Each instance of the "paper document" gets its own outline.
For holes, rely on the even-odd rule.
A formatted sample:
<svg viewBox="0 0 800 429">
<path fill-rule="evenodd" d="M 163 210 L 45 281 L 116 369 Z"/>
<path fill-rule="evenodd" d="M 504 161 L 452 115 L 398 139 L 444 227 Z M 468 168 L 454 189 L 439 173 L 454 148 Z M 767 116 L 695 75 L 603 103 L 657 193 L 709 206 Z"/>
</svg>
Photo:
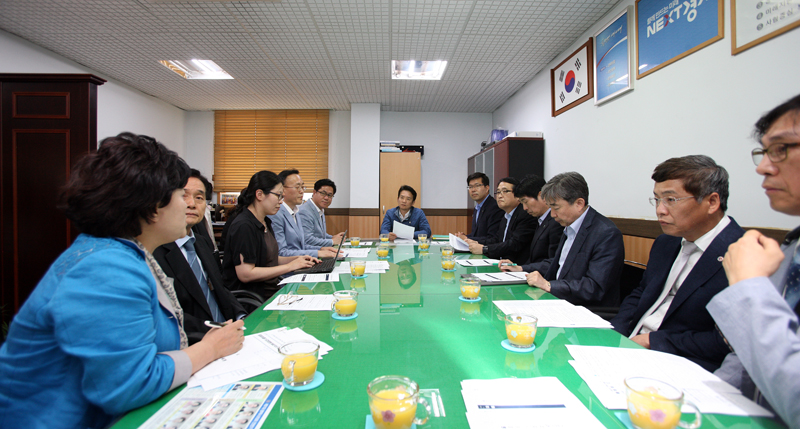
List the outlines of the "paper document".
<svg viewBox="0 0 800 429">
<path fill-rule="evenodd" d="M 330 282 L 336 282 L 339 280 L 337 274 L 330 273 L 332 274 L 297 274 L 283 279 L 279 284 L 280 285 L 291 283 L 305 283 Z"/>
<path fill-rule="evenodd" d="M 315 294 L 304 295 L 286 294 L 276 295 L 274 300 L 264 307 L 264 310 L 269 311 L 279 310 L 283 311 L 287 310 L 306 311 L 331 311 L 331 307 L 333 302 L 333 295 Z"/>
<path fill-rule="evenodd" d="M 393 227 L 392 232 L 394 232 L 398 238 L 409 239 L 414 240 L 414 229 L 412 226 L 403 224 L 397 221 L 393 221 Z"/>
<path fill-rule="evenodd" d="M 249 382 L 229 384 L 211 390 L 205 391 L 198 387 L 184 389 L 147 420 L 141 427 L 148 428 L 168 428 L 185 429 L 194 428 L 225 429 L 231 427 L 252 429 L 261 428 L 284 389 L 281 383 L 273 382 Z"/>
<path fill-rule="evenodd" d="M 370 246 L 374 243 L 370 241 L 363 241 L 359 243 L 360 248 L 361 247 L 365 246 L 368 247 Z M 350 246 L 350 242 L 348 241 L 346 241 L 343 245 L 343 247 L 348 246 Z M 342 250 L 344 250 L 343 248 Z"/>
<path fill-rule="evenodd" d="M 469 246 L 466 242 L 455 235 L 451 233 L 449 236 L 449 240 L 450 244 L 456 251 L 469 252 Z"/>
<path fill-rule="evenodd" d="M 389 269 L 389 265 L 388 261 L 366 261 L 365 273 L 370 274 L 380 274 L 385 273 Z M 341 262 L 341 264 L 335 268 L 333 272 L 336 273 L 350 274 L 350 262 Z"/>
<path fill-rule="evenodd" d="M 352 248 L 350 249 L 342 249 L 341 251 L 345 257 L 354 258 L 364 258 L 368 257 L 370 250 L 369 248 Z"/>
<path fill-rule="evenodd" d="M 471 275 L 478 278 L 483 285 L 500 284 L 522 284 L 527 283 L 527 273 L 523 272 L 497 272 L 493 273 L 472 273 Z"/>
<path fill-rule="evenodd" d="M 574 305 L 564 300 L 496 300 L 495 304 L 504 314 L 517 313 L 528 314 L 536 316 L 538 320 L 537 327 L 583 328 L 603 328 L 612 329 L 613 327 L 610 323 L 583 307 Z"/>
<path fill-rule="evenodd" d="M 604 427 L 590 411 L 556 377 L 539 377 L 526 379 L 462 380 L 462 394 L 466 408 L 466 415 L 471 429 L 544 428 L 580 428 L 587 429 Z"/>
<path fill-rule="evenodd" d="M 302 341 L 311 341 L 320 345 L 319 358 L 333 349 L 327 344 L 297 328 L 289 330 L 284 327 L 246 336 L 242 349 L 236 353 L 214 361 L 191 376 L 187 383 L 188 387 L 202 386 L 206 390 L 214 389 L 227 384 L 234 383 L 270 371 L 279 369 L 283 358 L 278 351 L 279 347 L 291 342 Z"/>
<path fill-rule="evenodd" d="M 498 264 L 499 260 L 495 259 L 491 259 L 487 258 L 488 259 L 456 259 L 456 262 L 460 265 L 467 267 L 481 267 L 494 266 Z"/>
<path fill-rule="evenodd" d="M 649 377 L 665 382 L 683 390 L 687 400 L 692 402 L 705 414 L 723 414 L 743 416 L 773 416 L 770 412 L 743 396 L 740 391 L 688 359 L 679 356 L 651 350 L 593 346 L 565 345 L 574 360 L 569 362 L 605 407 L 609 409 L 626 409 L 627 405 L 624 381 L 625 377 L 638 376 Z"/>
<path fill-rule="evenodd" d="M 408 239 L 398 238 L 394 240 L 393 244 L 398 245 L 414 245 L 418 243 L 414 240 L 412 239 Z"/>
</svg>

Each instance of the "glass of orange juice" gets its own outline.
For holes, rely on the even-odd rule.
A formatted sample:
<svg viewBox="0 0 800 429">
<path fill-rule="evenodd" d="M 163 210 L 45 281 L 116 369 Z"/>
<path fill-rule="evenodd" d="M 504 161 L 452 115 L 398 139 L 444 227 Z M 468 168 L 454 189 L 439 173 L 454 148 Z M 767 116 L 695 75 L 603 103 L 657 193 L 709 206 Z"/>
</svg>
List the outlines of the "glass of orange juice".
<svg viewBox="0 0 800 429">
<path fill-rule="evenodd" d="M 365 273 L 366 265 L 366 261 L 362 260 L 354 260 L 350 262 L 350 266 L 351 276 L 354 278 L 362 278 L 366 277 Z"/>
<path fill-rule="evenodd" d="M 454 250 L 452 246 L 450 245 L 442 245 L 440 249 L 442 256 L 452 255 L 454 254 Z"/>
<path fill-rule="evenodd" d="M 479 297 L 481 286 L 480 280 L 476 278 L 472 277 L 461 278 L 460 283 L 461 287 L 460 288 L 461 293 L 464 299 L 473 300 L 477 300 Z"/>
<path fill-rule="evenodd" d="M 667 383 L 650 378 L 642 377 L 627 377 L 625 381 L 627 396 L 628 414 L 634 426 L 640 429 L 672 429 L 677 427 L 686 428 L 700 428 L 702 416 L 699 410 L 693 403 L 684 400 L 684 395 L 681 390 Z M 685 404 L 695 410 L 695 421 L 691 423 L 681 422 L 681 407 Z"/>
<path fill-rule="evenodd" d="M 389 251 L 389 247 L 388 243 L 381 242 L 378 246 L 376 250 L 377 257 L 381 259 L 387 259 L 388 257 Z"/>
<path fill-rule="evenodd" d="M 350 237 L 350 243 L 351 247 L 359 247 L 360 245 L 360 237 Z"/>
<path fill-rule="evenodd" d="M 428 251 L 430 247 L 430 239 L 426 238 L 421 238 L 420 237 L 418 246 L 420 251 Z"/>
<path fill-rule="evenodd" d="M 340 317 L 348 317 L 353 315 L 356 311 L 358 296 L 358 292 L 354 290 L 343 290 L 334 292 L 333 297 L 333 301 L 330 308 L 337 313 Z"/>
<path fill-rule="evenodd" d="M 305 341 L 287 343 L 280 347 L 278 351 L 284 357 L 281 366 L 281 371 L 286 384 L 293 387 L 303 386 L 312 382 L 316 372 L 318 359 L 319 347 L 317 343 Z"/>
<path fill-rule="evenodd" d="M 538 319 L 534 315 L 518 314 L 508 314 L 505 318 L 505 324 L 508 341 L 511 346 L 518 348 L 529 348 L 533 346 L 537 328 Z"/>
<path fill-rule="evenodd" d="M 417 236 L 417 240 L 419 240 L 419 241 L 428 239 L 428 235 L 426 234 L 418 234 Z"/>
<path fill-rule="evenodd" d="M 389 239 L 389 234 L 385 233 L 379 235 L 380 241 L 380 242 L 384 243 L 388 243 Z"/>
<path fill-rule="evenodd" d="M 449 256 L 442 255 L 441 260 L 442 270 L 447 271 L 455 271 L 455 260 L 453 255 L 449 255 Z"/>
<path fill-rule="evenodd" d="M 430 406 L 425 399 L 420 397 L 418 384 L 409 378 L 402 376 L 390 375 L 376 378 L 369 383 L 367 389 L 369 400 L 369 404 L 374 424 L 377 429 L 409 429 L 414 424 L 421 425 L 427 423 L 431 411 Z M 416 417 L 417 405 L 422 405 L 425 411 L 422 419 Z"/>
</svg>

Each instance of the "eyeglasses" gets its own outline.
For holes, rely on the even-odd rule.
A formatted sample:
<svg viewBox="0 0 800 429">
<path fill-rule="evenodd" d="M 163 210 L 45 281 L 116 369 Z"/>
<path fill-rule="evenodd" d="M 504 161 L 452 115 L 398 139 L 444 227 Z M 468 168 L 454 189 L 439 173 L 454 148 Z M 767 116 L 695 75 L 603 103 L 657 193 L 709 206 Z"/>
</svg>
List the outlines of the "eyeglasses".
<svg viewBox="0 0 800 429">
<path fill-rule="evenodd" d="M 332 199 L 334 196 L 334 194 L 331 194 L 324 191 L 316 191 L 324 198 Z"/>
<path fill-rule="evenodd" d="M 466 187 L 471 190 L 479 189 L 484 187 L 488 187 L 488 185 L 478 184 L 476 185 L 470 185 Z"/>
<path fill-rule="evenodd" d="M 650 197 L 649 200 L 650 204 L 657 208 L 660 202 L 666 207 L 671 207 L 678 202 L 684 200 L 688 199 L 695 198 L 694 196 L 689 196 L 687 197 L 676 198 L 674 197 L 658 198 Z"/>
<path fill-rule="evenodd" d="M 301 184 L 291 187 L 298 190 L 298 191 L 305 192 L 306 188 L 305 185 Z"/>
<path fill-rule="evenodd" d="M 774 144 L 767 148 L 759 148 L 753 149 L 751 153 L 752 159 L 756 166 L 758 166 L 762 160 L 765 152 L 772 163 L 777 163 L 783 161 L 787 158 L 787 154 L 788 148 L 800 145 L 800 143 L 784 143 L 782 144 Z"/>
<path fill-rule="evenodd" d="M 278 193 L 272 192 L 270 191 L 269 193 L 278 197 L 279 200 L 283 200 L 284 198 L 284 194 L 282 193 Z"/>
<path fill-rule="evenodd" d="M 496 190 L 496 194 L 508 194 L 513 192 L 513 190 L 503 189 L 504 190 L 498 189 Z"/>
<path fill-rule="evenodd" d="M 281 306 L 284 305 L 290 305 L 303 299 L 302 297 L 294 294 L 295 293 L 290 292 L 290 293 L 283 295 L 278 296 L 278 301 L 277 305 Z"/>
</svg>

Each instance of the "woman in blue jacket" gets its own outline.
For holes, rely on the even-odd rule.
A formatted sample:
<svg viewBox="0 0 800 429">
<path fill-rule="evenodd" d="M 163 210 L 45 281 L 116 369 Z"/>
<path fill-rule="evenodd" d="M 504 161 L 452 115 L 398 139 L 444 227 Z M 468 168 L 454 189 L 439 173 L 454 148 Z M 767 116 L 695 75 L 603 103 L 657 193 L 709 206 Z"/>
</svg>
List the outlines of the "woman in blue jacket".
<svg viewBox="0 0 800 429">
<path fill-rule="evenodd" d="M 65 214 L 81 232 L 74 242 L 51 266 L 11 323 L 7 339 L 0 350 L 0 428 L 103 428 L 122 413 L 146 404 L 187 381 L 190 375 L 210 362 L 239 350 L 243 341 L 241 320 L 211 331 L 199 342 L 189 348 L 183 328 L 183 314 L 170 281 L 150 253 L 157 247 L 182 237 L 186 230 L 186 206 L 183 195 L 190 169 L 177 155 L 149 137 L 124 133 L 102 141 L 98 151 L 90 154 L 77 163 L 64 190 Z"/>
<path fill-rule="evenodd" d="M 417 197 L 417 192 L 411 187 L 407 185 L 402 185 L 398 192 L 398 206 L 387 211 L 383 220 L 380 232 L 381 234 L 388 233 L 391 241 L 395 240 L 397 236 L 393 231 L 394 221 L 414 227 L 414 238 L 416 239 L 419 234 L 425 234 L 431 237 L 431 229 L 425 215 L 422 210 L 412 207 Z"/>
</svg>

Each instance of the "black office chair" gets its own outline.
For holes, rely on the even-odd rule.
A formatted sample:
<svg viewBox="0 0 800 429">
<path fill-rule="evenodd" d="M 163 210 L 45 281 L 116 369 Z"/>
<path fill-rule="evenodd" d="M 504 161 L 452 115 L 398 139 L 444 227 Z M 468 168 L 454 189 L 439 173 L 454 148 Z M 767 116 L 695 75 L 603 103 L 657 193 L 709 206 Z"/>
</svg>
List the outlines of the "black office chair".
<svg viewBox="0 0 800 429">
<path fill-rule="evenodd" d="M 619 313 L 619 306 L 632 291 L 638 287 L 641 281 L 647 265 L 625 259 L 620 279 L 620 299 L 619 304 L 615 307 L 586 307 L 591 311 L 606 320 L 611 320 Z"/>
<path fill-rule="evenodd" d="M 266 301 L 263 297 L 256 293 L 251 291 L 245 290 L 236 290 L 231 292 L 237 300 L 242 306 L 248 315 L 259 308 Z"/>
</svg>

